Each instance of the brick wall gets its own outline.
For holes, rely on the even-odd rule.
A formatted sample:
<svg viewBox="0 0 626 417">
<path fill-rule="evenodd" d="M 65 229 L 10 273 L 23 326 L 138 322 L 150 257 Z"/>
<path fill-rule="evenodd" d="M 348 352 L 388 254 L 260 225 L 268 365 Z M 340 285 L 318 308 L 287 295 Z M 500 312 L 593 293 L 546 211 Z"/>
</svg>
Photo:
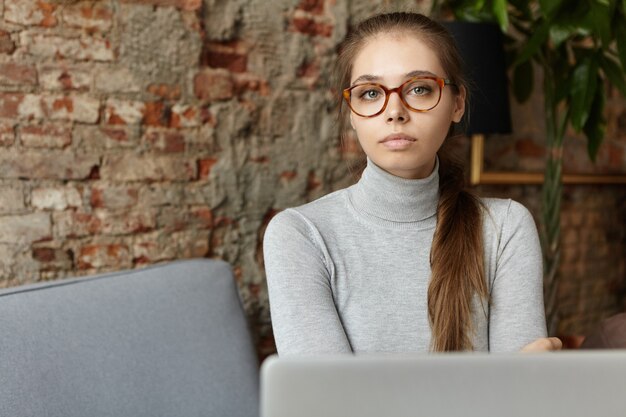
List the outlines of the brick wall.
<svg viewBox="0 0 626 417">
<path fill-rule="evenodd" d="M 359 150 L 355 143 L 341 150 L 336 133 L 335 98 L 328 88 L 329 73 L 336 48 L 351 23 L 386 5 L 428 11 L 428 1 L 244 0 L 223 1 L 209 0 L 0 0 L 0 287 L 134 267 L 175 259 L 195 257 L 223 258 L 232 264 L 262 356 L 274 351 L 262 262 L 262 236 L 266 224 L 277 211 L 312 200 L 354 181 L 347 164 Z M 565 329 L 577 332 L 618 306 L 618 301 L 602 304 L 604 299 L 617 299 L 624 289 L 624 187 L 574 188 L 568 191 L 564 228 L 571 224 L 579 235 L 564 245 L 575 245 L 576 270 L 562 296 L 569 307 Z M 522 169 L 533 169 L 537 162 L 526 157 L 541 140 L 539 120 L 523 108 L 520 124 L 535 128 L 503 154 L 500 142 L 490 141 L 486 157 L 519 163 Z M 537 187 L 504 187 L 480 190 L 518 198 L 538 213 Z M 610 105 L 616 120 L 613 131 L 618 149 L 624 150 L 624 104 L 617 98 Z M 608 154 L 610 168 L 626 170 L 626 163 L 612 149 Z M 596 240 L 584 244 L 583 231 L 605 236 L 602 252 Z M 601 275 L 590 267 L 607 264 Z M 603 203 L 586 203 L 593 196 Z"/>
</svg>

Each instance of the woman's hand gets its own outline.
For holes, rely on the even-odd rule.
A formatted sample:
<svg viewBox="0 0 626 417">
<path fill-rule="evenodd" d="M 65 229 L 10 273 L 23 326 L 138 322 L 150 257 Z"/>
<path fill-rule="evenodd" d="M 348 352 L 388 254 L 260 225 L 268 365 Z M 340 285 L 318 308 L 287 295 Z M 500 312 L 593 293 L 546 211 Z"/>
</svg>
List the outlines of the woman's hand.
<svg viewBox="0 0 626 417">
<path fill-rule="evenodd" d="M 559 338 L 553 337 L 547 338 L 541 338 L 534 341 L 528 344 L 521 349 L 521 352 L 533 352 L 552 351 L 561 350 L 562 346 L 562 342 Z"/>
</svg>

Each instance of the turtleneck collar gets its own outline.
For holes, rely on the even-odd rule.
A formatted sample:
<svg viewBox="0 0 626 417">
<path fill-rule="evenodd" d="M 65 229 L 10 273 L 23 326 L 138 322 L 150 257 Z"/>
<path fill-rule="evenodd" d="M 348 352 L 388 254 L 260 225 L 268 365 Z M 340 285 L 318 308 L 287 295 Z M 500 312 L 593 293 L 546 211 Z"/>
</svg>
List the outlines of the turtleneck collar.
<svg viewBox="0 0 626 417">
<path fill-rule="evenodd" d="M 368 157 L 366 167 L 358 183 L 354 185 L 351 198 L 355 208 L 377 218 L 395 222 L 417 222 L 433 216 L 436 212 L 439 196 L 439 160 L 437 156 L 433 171 L 428 177 L 421 179 L 405 179 L 389 173 L 378 166 Z"/>
</svg>

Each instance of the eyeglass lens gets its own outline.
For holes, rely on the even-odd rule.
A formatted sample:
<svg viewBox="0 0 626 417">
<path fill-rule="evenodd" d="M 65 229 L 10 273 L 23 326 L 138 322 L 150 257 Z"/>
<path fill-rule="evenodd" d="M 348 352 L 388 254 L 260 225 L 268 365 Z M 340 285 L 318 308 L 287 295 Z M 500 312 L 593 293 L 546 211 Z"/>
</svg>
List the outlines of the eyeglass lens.
<svg viewBox="0 0 626 417">
<path fill-rule="evenodd" d="M 402 93 L 402 97 L 407 105 L 413 109 L 420 111 L 428 110 L 437 105 L 440 95 L 440 86 L 435 80 L 427 79 L 416 79 L 403 86 Z M 350 101 L 351 106 L 355 112 L 365 116 L 373 115 L 381 111 L 386 102 L 385 91 L 379 84 L 363 84 L 355 87 L 351 90 Z"/>
</svg>

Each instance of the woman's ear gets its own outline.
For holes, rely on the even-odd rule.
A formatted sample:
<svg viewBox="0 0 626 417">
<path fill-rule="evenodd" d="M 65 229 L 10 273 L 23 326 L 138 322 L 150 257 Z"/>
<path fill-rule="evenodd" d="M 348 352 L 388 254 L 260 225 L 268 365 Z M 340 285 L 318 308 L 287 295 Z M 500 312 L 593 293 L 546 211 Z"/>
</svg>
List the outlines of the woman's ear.
<svg viewBox="0 0 626 417">
<path fill-rule="evenodd" d="M 455 94 L 453 115 L 452 119 L 455 123 L 459 123 L 463 116 L 465 112 L 465 108 L 466 90 L 464 86 L 459 86 L 459 92 L 456 96 Z"/>
</svg>

